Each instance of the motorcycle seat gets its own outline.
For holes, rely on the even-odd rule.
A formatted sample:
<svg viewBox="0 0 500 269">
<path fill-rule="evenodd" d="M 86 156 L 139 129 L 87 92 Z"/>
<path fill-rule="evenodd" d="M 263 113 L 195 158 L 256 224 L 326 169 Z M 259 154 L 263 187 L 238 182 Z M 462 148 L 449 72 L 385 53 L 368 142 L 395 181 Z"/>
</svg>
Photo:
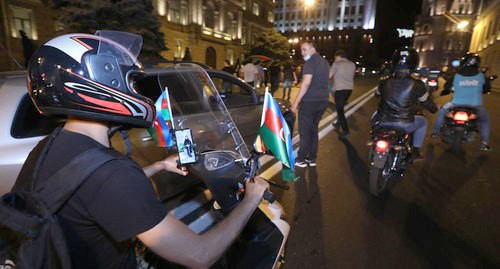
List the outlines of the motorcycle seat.
<svg viewBox="0 0 500 269">
<path fill-rule="evenodd" d="M 395 136 L 403 136 L 407 134 L 407 132 L 403 129 L 395 127 L 376 125 L 378 126 L 374 126 L 371 132 L 371 133 L 375 135 L 384 137 Z"/>
</svg>

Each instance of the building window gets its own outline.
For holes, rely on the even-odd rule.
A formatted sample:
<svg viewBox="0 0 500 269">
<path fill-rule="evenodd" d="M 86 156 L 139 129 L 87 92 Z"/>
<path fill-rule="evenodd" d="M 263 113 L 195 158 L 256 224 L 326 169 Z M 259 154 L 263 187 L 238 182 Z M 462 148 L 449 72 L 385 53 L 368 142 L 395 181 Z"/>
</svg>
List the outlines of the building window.
<svg viewBox="0 0 500 269">
<path fill-rule="evenodd" d="M 12 17 L 12 24 L 11 35 L 16 38 L 20 38 L 20 34 L 19 31 L 24 31 L 29 39 L 37 40 L 38 38 L 35 26 L 33 22 L 34 18 L 33 17 L 32 10 L 18 7 L 10 6 Z"/>
<path fill-rule="evenodd" d="M 259 6 L 257 2 L 256 4 L 255 1 L 252 5 L 252 13 L 257 16 L 259 16 L 260 12 Z"/>
<path fill-rule="evenodd" d="M 215 18 L 214 9 L 212 5 L 207 5 L 204 10 L 204 26 L 213 29 L 215 26 Z"/>
<path fill-rule="evenodd" d="M 170 22 L 179 23 L 180 23 L 180 9 L 181 5 L 180 0 L 171 0 L 169 3 L 168 19 Z"/>
<path fill-rule="evenodd" d="M 228 49 L 227 52 L 226 58 L 232 66 L 233 63 L 234 65 L 234 51 L 232 49 Z"/>
<path fill-rule="evenodd" d="M 182 40 L 176 39 L 175 42 L 174 57 L 178 59 L 181 59 L 183 57 L 182 52 L 183 54 L 182 42 L 183 44 Z"/>
<path fill-rule="evenodd" d="M 272 23 L 273 21 L 274 23 L 274 13 L 270 11 L 268 11 L 268 21 Z"/>
</svg>

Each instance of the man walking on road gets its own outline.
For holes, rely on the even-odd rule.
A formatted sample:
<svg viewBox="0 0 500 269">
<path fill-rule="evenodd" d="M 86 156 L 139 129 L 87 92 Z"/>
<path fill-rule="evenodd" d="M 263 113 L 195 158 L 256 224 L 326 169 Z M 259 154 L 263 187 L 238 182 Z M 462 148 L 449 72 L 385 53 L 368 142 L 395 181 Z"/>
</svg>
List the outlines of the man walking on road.
<svg viewBox="0 0 500 269">
<path fill-rule="evenodd" d="M 346 51 L 341 50 L 337 50 L 335 54 L 335 61 L 332 65 L 329 72 L 329 78 L 334 79 L 333 84 L 333 95 L 336 106 L 337 116 L 338 120 L 333 124 L 334 129 L 338 131 L 342 128 L 342 132 L 339 136 L 344 139 L 349 133 L 349 130 L 346 118 L 344 112 L 344 107 L 346 103 L 352 92 L 354 84 L 353 80 L 354 80 L 355 71 L 356 67 L 354 63 L 347 59 Z"/>
<path fill-rule="evenodd" d="M 307 41 L 301 45 L 301 53 L 305 61 L 302 71 L 302 81 L 299 92 L 291 108 L 292 112 L 296 112 L 300 103 L 300 109 L 298 115 L 299 120 L 298 127 L 300 138 L 300 146 L 295 165 L 299 167 L 316 166 L 316 161 L 319 138 L 318 135 L 319 122 L 328 105 L 329 94 L 328 91 L 328 71 L 329 67 L 328 62 L 319 55 L 311 42 Z"/>
<path fill-rule="evenodd" d="M 288 63 L 284 65 L 283 72 L 283 97 L 282 99 L 290 100 L 291 94 L 291 92 L 293 84 L 297 84 L 298 81 L 297 76 L 294 69 L 291 64 Z"/>
</svg>

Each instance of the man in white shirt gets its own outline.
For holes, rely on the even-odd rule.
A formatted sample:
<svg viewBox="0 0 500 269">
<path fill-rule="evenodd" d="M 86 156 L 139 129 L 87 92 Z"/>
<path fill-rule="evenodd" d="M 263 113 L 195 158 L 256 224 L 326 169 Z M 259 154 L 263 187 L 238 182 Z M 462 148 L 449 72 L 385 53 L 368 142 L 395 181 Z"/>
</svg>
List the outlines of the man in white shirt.
<svg viewBox="0 0 500 269">
<path fill-rule="evenodd" d="M 243 66 L 240 70 L 240 77 L 243 77 L 244 81 L 254 87 L 257 79 L 258 77 L 259 72 L 257 68 L 252 62 L 248 62 L 247 64 Z"/>
</svg>

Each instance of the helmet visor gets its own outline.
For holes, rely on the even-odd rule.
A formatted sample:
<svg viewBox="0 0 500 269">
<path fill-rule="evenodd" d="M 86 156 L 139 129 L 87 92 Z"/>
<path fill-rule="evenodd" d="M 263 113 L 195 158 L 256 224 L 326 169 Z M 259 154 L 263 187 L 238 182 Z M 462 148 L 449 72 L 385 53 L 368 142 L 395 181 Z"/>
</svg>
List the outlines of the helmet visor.
<svg viewBox="0 0 500 269">
<path fill-rule="evenodd" d="M 143 41 L 141 36 L 134 34 L 126 32 L 103 30 L 96 31 L 96 35 L 101 37 L 98 49 L 97 55 L 104 55 L 111 56 L 115 57 L 120 65 L 130 66 L 135 65 L 140 65 L 137 60 L 137 58 L 141 50 L 142 45 Z"/>
</svg>

